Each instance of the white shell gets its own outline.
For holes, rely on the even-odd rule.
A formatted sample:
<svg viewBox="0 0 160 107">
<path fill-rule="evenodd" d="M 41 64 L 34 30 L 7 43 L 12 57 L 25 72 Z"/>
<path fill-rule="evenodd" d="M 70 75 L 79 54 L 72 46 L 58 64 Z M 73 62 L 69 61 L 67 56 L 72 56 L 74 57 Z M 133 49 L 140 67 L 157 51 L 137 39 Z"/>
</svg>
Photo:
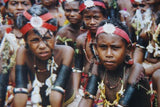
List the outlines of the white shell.
<svg viewBox="0 0 160 107">
<path fill-rule="evenodd" d="M 106 23 L 103 27 L 104 32 L 106 33 L 110 33 L 110 34 L 114 33 L 114 32 L 116 29 L 114 25 L 109 23 L 110 24 Z"/>
<path fill-rule="evenodd" d="M 95 6 L 93 1 L 89 0 L 85 0 L 87 1 L 84 1 L 85 6 L 88 8 L 88 7 L 92 7 Z"/>
<path fill-rule="evenodd" d="M 42 26 L 43 25 L 43 21 L 39 16 L 35 16 L 31 18 L 30 22 L 33 27 L 38 28 Z"/>
</svg>

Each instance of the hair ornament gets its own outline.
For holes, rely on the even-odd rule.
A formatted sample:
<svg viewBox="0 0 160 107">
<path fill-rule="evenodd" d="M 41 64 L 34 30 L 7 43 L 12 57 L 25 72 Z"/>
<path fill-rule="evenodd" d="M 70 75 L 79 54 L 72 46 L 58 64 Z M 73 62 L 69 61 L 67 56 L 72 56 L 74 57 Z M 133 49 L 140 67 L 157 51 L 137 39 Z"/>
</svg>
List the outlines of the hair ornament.
<svg viewBox="0 0 160 107">
<path fill-rule="evenodd" d="M 91 0 L 88 0 L 84 1 L 84 4 L 86 7 L 87 8 L 95 6 L 93 1 Z"/>
<path fill-rule="evenodd" d="M 10 0 L 3 0 L 4 2 L 5 3 L 9 1 Z"/>
<path fill-rule="evenodd" d="M 74 0 L 64 0 L 67 2 L 72 2 L 76 0 Z"/>
<path fill-rule="evenodd" d="M 113 34 L 116 29 L 114 25 L 109 23 L 108 24 L 106 23 L 103 27 L 102 31 L 103 29 L 105 33 L 108 33 Z"/>
<path fill-rule="evenodd" d="M 99 1 L 85 0 L 84 3 L 82 3 L 79 7 L 80 12 L 82 12 L 84 9 L 96 6 L 99 6 L 105 9 L 106 9 L 105 4 L 104 3 Z"/>
<path fill-rule="evenodd" d="M 50 13 L 46 13 L 46 14 L 39 16 L 35 16 L 37 15 L 32 16 L 26 11 L 22 14 L 26 17 L 25 18 L 29 20 L 31 22 L 29 22 L 20 29 L 20 30 L 23 34 L 24 35 L 30 30 L 34 28 L 38 29 L 42 27 L 43 27 L 52 31 L 56 31 L 57 30 L 57 26 L 54 26 L 48 23 L 46 23 L 47 21 L 53 18 L 53 17 Z"/>
<path fill-rule="evenodd" d="M 134 0 L 135 2 L 142 3 L 142 0 Z"/>
<path fill-rule="evenodd" d="M 96 35 L 96 37 L 101 33 L 115 34 L 125 39 L 129 45 L 131 42 L 131 41 L 127 33 L 123 30 L 117 27 L 110 23 L 107 23 L 102 26 L 98 28 Z"/>
</svg>

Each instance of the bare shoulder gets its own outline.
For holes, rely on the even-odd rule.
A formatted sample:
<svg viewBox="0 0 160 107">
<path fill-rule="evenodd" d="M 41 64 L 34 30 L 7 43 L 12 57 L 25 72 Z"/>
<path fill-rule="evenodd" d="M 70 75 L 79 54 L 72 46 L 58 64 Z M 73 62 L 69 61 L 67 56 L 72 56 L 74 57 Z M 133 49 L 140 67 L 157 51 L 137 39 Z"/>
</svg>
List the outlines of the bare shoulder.
<svg viewBox="0 0 160 107">
<path fill-rule="evenodd" d="M 84 44 L 85 43 L 86 35 L 87 37 L 87 32 L 83 33 L 77 37 L 76 42 L 78 47 L 79 46 L 80 46 Z"/>
<path fill-rule="evenodd" d="M 26 53 L 27 51 L 25 47 L 23 46 L 22 46 L 17 50 L 16 59 L 16 64 L 20 65 L 24 65 L 25 63 Z"/>
<path fill-rule="evenodd" d="M 63 35 L 64 37 L 67 31 L 68 33 L 69 25 L 66 25 L 64 26 L 58 31 L 56 35 L 59 36 L 63 37 Z"/>
<path fill-rule="evenodd" d="M 56 56 L 60 57 L 57 59 L 61 60 L 61 63 L 67 66 L 71 66 L 72 60 L 73 60 L 74 52 L 73 48 L 69 47 L 71 46 L 61 45 L 56 45 L 55 47 L 56 53 L 55 51 Z"/>
</svg>

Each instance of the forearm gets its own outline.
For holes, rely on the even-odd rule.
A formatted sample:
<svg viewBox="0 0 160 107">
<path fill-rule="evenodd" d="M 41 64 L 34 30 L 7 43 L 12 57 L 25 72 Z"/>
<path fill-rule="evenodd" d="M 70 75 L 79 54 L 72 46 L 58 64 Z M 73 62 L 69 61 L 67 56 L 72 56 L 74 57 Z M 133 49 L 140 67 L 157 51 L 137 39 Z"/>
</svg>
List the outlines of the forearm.
<svg viewBox="0 0 160 107">
<path fill-rule="evenodd" d="M 154 72 L 158 69 L 160 69 L 160 62 L 156 63 L 151 65 L 153 66 L 145 67 L 144 66 L 145 70 L 145 74 L 148 76 L 151 76 L 153 73 Z"/>
<path fill-rule="evenodd" d="M 73 71 L 72 75 L 73 73 L 73 84 L 72 82 L 73 86 L 73 87 L 77 94 L 78 92 L 78 90 L 80 86 L 81 74 L 82 73 L 74 73 Z"/>
<path fill-rule="evenodd" d="M 18 93 L 20 94 L 15 94 L 14 98 L 14 102 L 13 103 L 14 107 L 26 107 L 26 105 L 28 98 L 27 94 Z M 20 99 L 21 99 L 21 100 L 20 101 Z"/>
<path fill-rule="evenodd" d="M 88 99 L 82 98 L 78 106 L 79 107 L 92 107 L 93 103 L 93 100 L 92 99 Z"/>
</svg>

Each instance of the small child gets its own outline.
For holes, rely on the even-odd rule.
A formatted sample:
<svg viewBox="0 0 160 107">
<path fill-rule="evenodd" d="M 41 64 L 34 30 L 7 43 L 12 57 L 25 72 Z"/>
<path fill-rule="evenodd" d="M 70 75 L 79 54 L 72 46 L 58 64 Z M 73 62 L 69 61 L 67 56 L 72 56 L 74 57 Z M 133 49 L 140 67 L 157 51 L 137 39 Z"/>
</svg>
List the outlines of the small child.
<svg viewBox="0 0 160 107">
<path fill-rule="evenodd" d="M 92 75 L 90 78 L 86 88 L 84 96 L 79 104 L 79 107 L 91 107 L 94 101 L 95 95 L 99 94 L 98 102 L 97 106 L 102 107 L 150 107 L 149 95 L 147 95 L 146 91 L 149 87 L 149 85 L 147 81 L 143 79 L 139 78 L 139 80 L 137 77 L 137 81 L 133 82 L 130 78 L 132 75 L 132 71 L 143 72 L 144 72 L 144 69 L 140 64 L 136 63 L 132 64 L 128 64 L 128 58 L 130 54 L 131 44 L 131 43 L 127 29 L 123 24 L 115 20 L 108 20 L 106 21 L 102 21 L 99 28 L 98 29 L 96 35 L 96 40 L 94 44 L 93 43 L 94 54 L 98 57 L 99 61 L 98 64 L 94 64 L 92 68 Z M 98 93 L 97 92 L 97 85 L 98 87 Z M 100 81 L 99 86 L 98 84 Z"/>
</svg>

